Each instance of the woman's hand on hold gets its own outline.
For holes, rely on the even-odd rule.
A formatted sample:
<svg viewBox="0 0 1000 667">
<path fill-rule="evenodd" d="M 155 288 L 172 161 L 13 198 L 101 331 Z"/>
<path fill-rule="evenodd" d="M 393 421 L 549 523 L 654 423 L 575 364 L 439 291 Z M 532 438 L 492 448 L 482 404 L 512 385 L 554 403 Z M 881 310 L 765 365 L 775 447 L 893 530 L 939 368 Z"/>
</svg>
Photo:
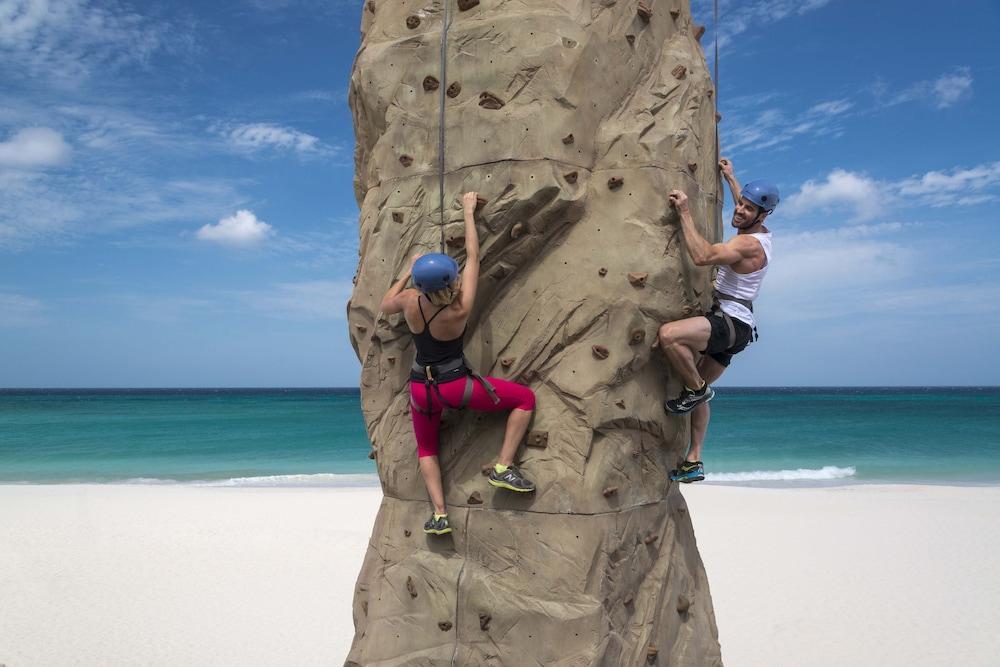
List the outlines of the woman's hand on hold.
<svg viewBox="0 0 1000 667">
<path fill-rule="evenodd" d="M 464 194 L 462 199 L 464 212 L 467 214 L 473 214 L 477 206 L 478 198 L 478 192 L 472 191 Z"/>
</svg>

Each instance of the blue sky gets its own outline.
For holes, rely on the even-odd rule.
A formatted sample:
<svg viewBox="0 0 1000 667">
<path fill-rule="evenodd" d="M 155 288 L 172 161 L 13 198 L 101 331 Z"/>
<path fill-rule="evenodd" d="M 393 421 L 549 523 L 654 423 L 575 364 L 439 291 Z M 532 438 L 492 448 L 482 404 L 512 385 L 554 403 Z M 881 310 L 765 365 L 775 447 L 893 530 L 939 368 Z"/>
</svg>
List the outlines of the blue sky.
<svg viewBox="0 0 1000 667">
<path fill-rule="evenodd" d="M 353 132 L 345 91 L 358 42 L 361 2 L 293 0 L 145 3 L 80 0 L 0 0 L 0 386 L 356 386 L 359 368 L 348 341 L 344 313 L 357 256 L 357 209 L 353 195 Z M 777 255 L 758 304 L 761 340 L 734 362 L 722 385 L 1000 384 L 1000 286 L 995 227 L 1000 196 L 1000 48 L 1000 8 L 990 0 L 920 6 L 905 1 L 774 0 L 721 3 L 720 111 L 723 152 L 733 158 L 740 178 L 767 177 L 779 183 L 784 201 L 771 219 Z M 695 0 L 693 11 L 711 29 L 702 42 L 712 51 L 711 3 Z"/>
</svg>

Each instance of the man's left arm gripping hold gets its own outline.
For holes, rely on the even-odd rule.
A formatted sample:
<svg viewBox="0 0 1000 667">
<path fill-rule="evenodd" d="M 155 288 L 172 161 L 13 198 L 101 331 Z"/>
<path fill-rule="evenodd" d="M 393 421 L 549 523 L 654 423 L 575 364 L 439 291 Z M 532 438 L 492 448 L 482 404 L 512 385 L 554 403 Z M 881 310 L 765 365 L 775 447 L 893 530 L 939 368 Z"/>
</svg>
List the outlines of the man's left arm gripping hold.
<svg viewBox="0 0 1000 667">
<path fill-rule="evenodd" d="M 690 212 L 687 195 L 679 190 L 672 190 L 667 197 L 678 213 L 685 242 L 689 255 L 696 266 L 724 265 L 728 266 L 736 264 L 745 259 L 753 259 L 763 253 L 760 243 L 748 235 L 737 235 L 726 243 L 711 243 L 705 239 L 697 229 Z"/>
</svg>

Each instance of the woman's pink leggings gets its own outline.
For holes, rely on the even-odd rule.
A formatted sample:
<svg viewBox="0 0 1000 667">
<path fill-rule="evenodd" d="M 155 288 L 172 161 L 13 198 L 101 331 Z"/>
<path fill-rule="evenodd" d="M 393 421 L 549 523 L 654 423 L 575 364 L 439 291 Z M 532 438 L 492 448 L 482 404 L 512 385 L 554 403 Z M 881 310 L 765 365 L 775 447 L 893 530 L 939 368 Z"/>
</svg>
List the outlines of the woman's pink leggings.
<svg viewBox="0 0 1000 667">
<path fill-rule="evenodd" d="M 427 389 L 423 382 L 411 381 L 410 387 L 411 399 L 411 412 L 418 449 L 418 457 L 438 456 L 439 430 L 442 408 L 437 393 L 431 388 L 430 396 L 431 402 L 430 415 L 424 414 L 427 410 Z M 535 394 L 529 387 L 505 380 L 489 377 L 485 379 L 494 387 L 499 403 L 494 403 L 485 388 L 473 378 L 473 391 L 467 409 L 490 412 L 514 409 L 533 411 L 535 406 Z M 449 406 L 457 406 L 461 403 L 466 385 L 466 377 L 437 385 L 441 395 Z"/>
</svg>

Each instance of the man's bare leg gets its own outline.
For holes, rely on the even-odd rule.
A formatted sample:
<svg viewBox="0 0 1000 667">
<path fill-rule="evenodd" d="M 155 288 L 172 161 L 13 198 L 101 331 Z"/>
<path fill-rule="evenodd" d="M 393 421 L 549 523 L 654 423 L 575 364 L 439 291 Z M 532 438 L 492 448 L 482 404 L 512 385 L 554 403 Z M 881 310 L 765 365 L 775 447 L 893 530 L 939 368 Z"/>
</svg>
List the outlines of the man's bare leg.
<svg viewBox="0 0 1000 667">
<path fill-rule="evenodd" d="M 688 389 L 697 390 L 703 386 L 704 382 L 695 361 L 695 355 L 706 348 L 711 334 L 711 326 L 707 317 L 699 316 L 668 323 L 661 326 L 658 333 L 658 344 L 662 348 L 674 370 L 678 373 Z"/>
<path fill-rule="evenodd" d="M 691 445 L 685 460 L 691 462 L 702 461 L 702 449 L 710 418 L 710 407 L 708 402 L 698 405 L 691 413 Z M 726 368 L 710 357 L 704 355 L 699 362 L 698 369 L 700 376 L 710 384 L 715 382 L 722 375 Z"/>
</svg>

